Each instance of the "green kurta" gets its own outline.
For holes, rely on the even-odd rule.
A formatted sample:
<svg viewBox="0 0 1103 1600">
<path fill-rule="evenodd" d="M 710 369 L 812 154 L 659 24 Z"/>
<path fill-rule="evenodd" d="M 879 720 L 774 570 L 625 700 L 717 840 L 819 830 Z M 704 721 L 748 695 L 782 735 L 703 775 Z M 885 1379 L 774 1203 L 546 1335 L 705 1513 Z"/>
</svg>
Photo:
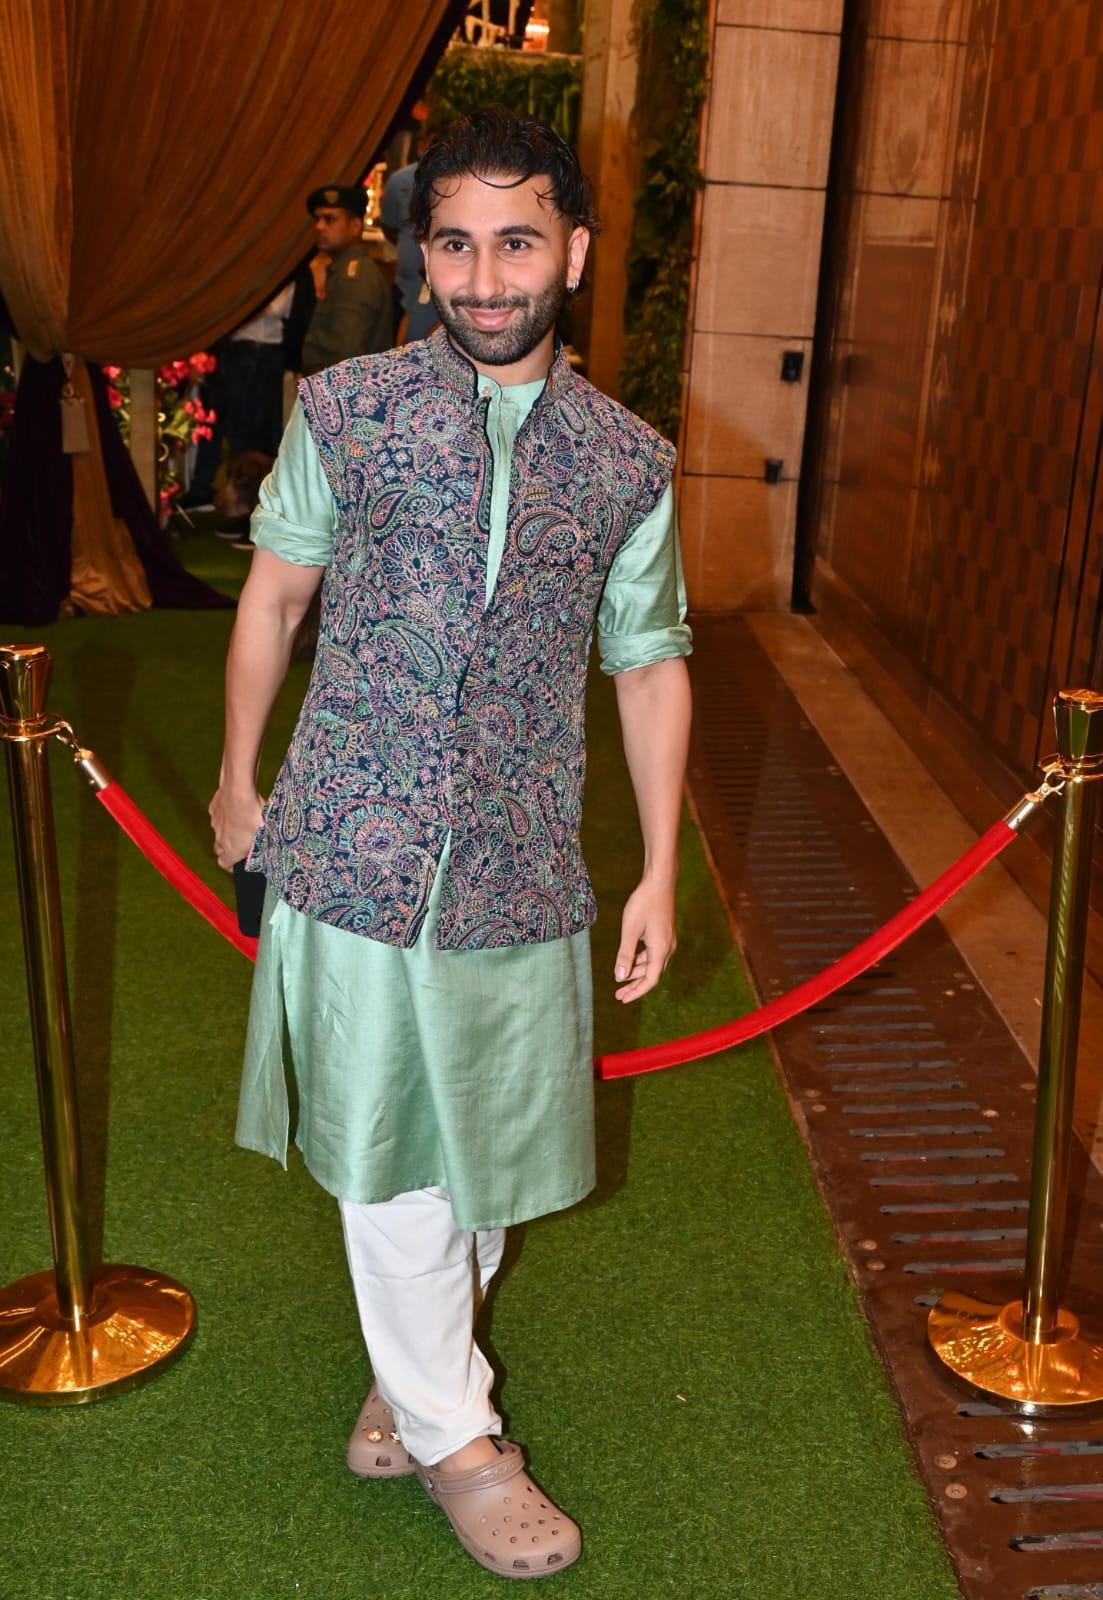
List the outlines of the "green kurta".
<svg viewBox="0 0 1103 1600">
<path fill-rule="evenodd" d="M 447 846 L 419 938 L 411 949 L 386 945 L 306 917 L 267 893 L 251 1002 L 236 1142 L 286 1163 L 289 1113 L 282 1044 L 288 1038 L 300 1106 L 295 1138 L 309 1172 L 331 1193 L 347 1200 L 373 1203 L 422 1186 L 446 1186 L 457 1223 L 468 1230 L 503 1226 L 571 1205 L 594 1186 L 591 966 L 588 929 L 560 940 L 482 951 L 441 951 L 434 944 Z M 691 651 L 670 489 L 617 553 L 603 593 L 597 628 L 602 669 L 612 674 Z M 334 543 L 335 505 L 300 407 L 296 407 L 251 525 L 254 544 L 294 563 L 325 566 Z M 485 594 L 492 594 L 505 543 L 512 442 L 544 382 L 502 388 L 482 375 L 479 390 L 491 397 L 487 425 L 494 467 Z"/>
</svg>

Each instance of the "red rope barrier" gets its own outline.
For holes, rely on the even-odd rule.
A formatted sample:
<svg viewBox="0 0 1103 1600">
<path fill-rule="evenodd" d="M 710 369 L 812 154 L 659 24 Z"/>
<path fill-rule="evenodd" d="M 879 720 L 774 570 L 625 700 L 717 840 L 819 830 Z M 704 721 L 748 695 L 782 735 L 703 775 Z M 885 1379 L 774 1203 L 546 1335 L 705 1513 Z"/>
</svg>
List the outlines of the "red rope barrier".
<svg viewBox="0 0 1103 1600">
<path fill-rule="evenodd" d="M 171 847 L 117 782 L 113 781 L 95 791 L 97 799 L 167 881 L 221 934 L 246 956 L 255 961 L 258 941 L 241 933 L 235 914 L 195 873 Z"/>
<path fill-rule="evenodd" d="M 595 1058 L 595 1076 L 604 1080 L 639 1074 L 703 1058 L 739 1045 L 777 1026 L 835 992 L 883 958 L 927 920 L 1016 837 L 1016 832 L 1003 818 L 993 826 L 945 872 L 871 936 L 819 974 L 741 1018 L 670 1043 L 645 1047 Z"/>
<path fill-rule="evenodd" d="M 595 1076 L 603 1081 L 632 1076 L 698 1060 L 739 1045 L 785 1022 L 840 989 L 882 959 L 922 925 L 1017 836 L 1014 828 L 1002 818 L 950 867 L 880 929 L 815 977 L 738 1019 L 678 1040 L 594 1058 Z M 161 874 L 219 933 L 255 962 L 258 941 L 241 933 L 235 914 L 181 859 L 116 781 L 96 790 L 97 798 Z"/>
</svg>

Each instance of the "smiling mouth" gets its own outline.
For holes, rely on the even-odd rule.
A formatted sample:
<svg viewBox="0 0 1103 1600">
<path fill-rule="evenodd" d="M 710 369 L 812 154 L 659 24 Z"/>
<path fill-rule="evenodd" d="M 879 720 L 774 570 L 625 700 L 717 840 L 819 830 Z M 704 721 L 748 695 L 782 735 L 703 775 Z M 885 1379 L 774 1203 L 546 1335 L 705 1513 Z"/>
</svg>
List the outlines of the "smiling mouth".
<svg viewBox="0 0 1103 1600">
<path fill-rule="evenodd" d="M 504 310 L 494 311 L 482 311 L 471 308 L 465 308 L 467 315 L 476 327 L 484 331 L 491 331 L 505 327 L 511 318 L 515 309 L 511 307 Z"/>
</svg>

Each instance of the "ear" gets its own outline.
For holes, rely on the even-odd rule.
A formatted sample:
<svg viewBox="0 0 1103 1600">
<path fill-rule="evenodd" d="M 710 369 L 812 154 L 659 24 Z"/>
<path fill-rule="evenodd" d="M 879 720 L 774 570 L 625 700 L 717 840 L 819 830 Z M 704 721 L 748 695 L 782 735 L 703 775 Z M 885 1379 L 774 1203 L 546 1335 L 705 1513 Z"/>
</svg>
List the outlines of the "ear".
<svg viewBox="0 0 1103 1600">
<path fill-rule="evenodd" d="M 568 287 L 577 285 L 581 278 L 591 237 L 588 228 L 580 226 L 574 228 L 568 241 L 566 282 Z"/>
<path fill-rule="evenodd" d="M 424 274 L 427 285 L 431 285 L 428 255 L 428 240 L 419 241 L 423 259 Z"/>
</svg>

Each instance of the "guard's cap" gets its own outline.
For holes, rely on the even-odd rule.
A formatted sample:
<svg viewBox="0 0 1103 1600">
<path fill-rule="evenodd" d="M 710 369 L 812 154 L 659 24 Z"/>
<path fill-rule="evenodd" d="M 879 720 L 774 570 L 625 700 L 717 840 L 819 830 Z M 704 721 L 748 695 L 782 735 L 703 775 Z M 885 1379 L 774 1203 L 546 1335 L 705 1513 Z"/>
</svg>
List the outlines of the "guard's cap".
<svg viewBox="0 0 1103 1600">
<path fill-rule="evenodd" d="M 354 215 L 364 217 L 367 207 L 367 197 L 365 189 L 359 185 L 331 184 L 314 189 L 307 197 L 306 208 L 313 215 L 317 209 L 324 207 L 334 207 L 343 209 Z"/>
</svg>

